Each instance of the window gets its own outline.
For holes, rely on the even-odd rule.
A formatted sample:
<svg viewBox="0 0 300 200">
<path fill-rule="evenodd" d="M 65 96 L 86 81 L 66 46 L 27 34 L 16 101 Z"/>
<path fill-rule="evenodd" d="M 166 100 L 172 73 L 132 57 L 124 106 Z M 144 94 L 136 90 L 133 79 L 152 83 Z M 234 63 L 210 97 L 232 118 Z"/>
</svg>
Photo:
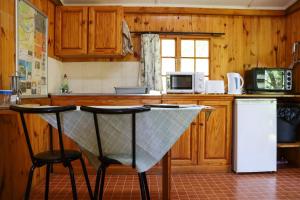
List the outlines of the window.
<svg viewBox="0 0 300 200">
<path fill-rule="evenodd" d="M 166 37 L 161 37 L 161 56 L 162 70 L 163 90 L 166 91 L 166 72 L 173 72 L 177 71 L 186 72 L 203 72 L 208 80 L 209 74 L 209 65 L 210 61 L 209 48 L 209 39 L 194 38 L 190 38 L 177 36 L 171 36 Z"/>
</svg>

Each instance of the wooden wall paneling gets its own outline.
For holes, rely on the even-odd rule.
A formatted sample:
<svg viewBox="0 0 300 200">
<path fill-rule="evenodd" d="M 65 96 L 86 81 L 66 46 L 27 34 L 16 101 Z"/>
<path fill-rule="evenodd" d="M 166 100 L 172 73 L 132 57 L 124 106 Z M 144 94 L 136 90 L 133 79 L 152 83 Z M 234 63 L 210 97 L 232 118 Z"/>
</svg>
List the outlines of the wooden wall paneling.
<svg viewBox="0 0 300 200">
<path fill-rule="evenodd" d="M 0 113 L 0 130 L 6 130 L 1 132 L 0 149 L 0 156 L 2 160 L 0 163 L 0 199 L 22 199 L 24 194 L 28 176 L 28 173 L 31 166 L 31 162 L 23 130 L 19 116 L 15 113 L 6 115 Z M 25 117 L 33 149 L 35 153 L 47 150 L 48 148 L 48 124 L 37 115 L 26 115 Z M 35 170 L 33 181 L 33 187 L 45 178 L 45 168 L 43 167 Z"/>
<path fill-rule="evenodd" d="M 296 41 L 300 41 L 300 10 L 291 14 L 286 17 L 286 30 L 287 38 L 286 53 L 287 65 L 290 65 L 292 61 L 292 47 L 294 42 Z"/>
<path fill-rule="evenodd" d="M 14 18 L 15 12 L 15 1 L 13 0 L 6 0 L 4 1 L 0 1 L 0 89 L 10 89 L 10 80 L 9 76 L 13 74 L 15 71 L 15 16 Z"/>
<path fill-rule="evenodd" d="M 258 25 L 258 44 L 260 44 L 258 47 L 258 65 L 261 66 L 274 66 L 275 62 L 274 60 L 275 57 L 273 47 L 271 34 L 272 30 L 272 23 L 270 19 L 263 17 L 264 18 L 259 18 Z"/>
<path fill-rule="evenodd" d="M 55 35 L 54 31 L 55 27 L 55 7 L 56 5 L 50 0 L 48 0 L 48 8 L 47 12 L 48 18 L 48 56 L 54 58 L 55 58 L 55 53 L 54 55 L 55 47 Z"/>
<path fill-rule="evenodd" d="M 57 6 L 56 9 L 56 13 L 55 36 L 55 51 L 56 55 L 61 56 L 68 56 L 85 55 L 87 52 L 87 34 L 88 12 L 88 7 L 71 6 L 65 7 L 67 6 Z"/>
<path fill-rule="evenodd" d="M 289 62 L 286 58 L 286 48 L 287 44 L 286 25 L 286 19 L 281 17 L 276 17 L 272 18 L 273 33 L 273 43 L 277 45 L 274 45 L 275 56 L 275 66 L 278 67 L 288 67 L 290 63 Z"/>
<path fill-rule="evenodd" d="M 4 115 L 0 114 L 0 126 L 1 130 L 1 134 L 0 147 L 1 147 L 0 156 L 2 161 L 0 163 L 0 199 L 21 199 L 25 189 L 27 178 L 27 174 L 29 170 L 30 162 L 29 158 L 29 154 L 26 147 L 24 135 L 22 133 L 19 128 L 18 120 L 18 116 L 16 114 Z"/>
<path fill-rule="evenodd" d="M 125 18 L 129 26 L 131 31 L 174 31 L 213 32 L 223 32 L 226 34 L 221 37 L 211 37 L 211 70 L 210 68 L 211 79 L 226 79 L 226 74 L 231 71 L 238 72 L 244 75 L 245 70 L 258 66 L 264 66 L 277 67 L 286 65 L 285 46 L 286 39 L 285 26 L 285 21 L 284 17 L 254 16 L 207 15 L 193 14 L 182 14 L 136 13 L 125 13 Z"/>
<path fill-rule="evenodd" d="M 300 10 L 293 12 L 286 17 L 286 32 L 287 36 L 286 49 L 286 62 L 289 67 L 292 63 L 292 53 L 293 43 L 297 41 L 300 41 Z M 298 64 L 294 66 L 293 75 L 294 73 L 294 84 L 293 82 L 294 87 L 294 91 L 299 94 L 300 92 L 300 64 Z"/>
<path fill-rule="evenodd" d="M 257 66 L 258 60 L 258 48 L 257 41 L 258 37 L 257 32 L 258 26 L 257 26 L 259 18 L 257 17 L 244 17 L 243 22 L 243 27 L 244 43 L 242 48 L 243 50 L 243 57 L 244 61 L 243 66 L 243 70 L 248 70 L 252 68 Z"/>
</svg>

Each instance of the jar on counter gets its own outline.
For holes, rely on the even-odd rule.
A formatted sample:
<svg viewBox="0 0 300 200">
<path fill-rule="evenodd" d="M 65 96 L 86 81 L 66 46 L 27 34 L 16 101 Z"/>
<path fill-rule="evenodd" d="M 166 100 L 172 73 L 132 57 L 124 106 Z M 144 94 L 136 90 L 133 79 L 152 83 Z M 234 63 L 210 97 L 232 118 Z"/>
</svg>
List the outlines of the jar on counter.
<svg viewBox="0 0 300 200">
<path fill-rule="evenodd" d="M 12 94 L 12 90 L 0 90 L 0 105 L 9 105 L 11 101 L 11 97 L 13 93 Z"/>
</svg>

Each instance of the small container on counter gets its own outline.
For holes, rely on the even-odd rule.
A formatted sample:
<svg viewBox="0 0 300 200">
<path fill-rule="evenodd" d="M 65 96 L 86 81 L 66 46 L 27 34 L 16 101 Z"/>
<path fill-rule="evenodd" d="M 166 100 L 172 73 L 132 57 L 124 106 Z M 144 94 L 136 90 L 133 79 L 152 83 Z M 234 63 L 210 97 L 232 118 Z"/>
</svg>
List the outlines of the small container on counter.
<svg viewBox="0 0 300 200">
<path fill-rule="evenodd" d="M 0 90 L 0 105 L 9 105 L 11 102 L 11 97 L 13 93 L 12 90 Z"/>
</svg>

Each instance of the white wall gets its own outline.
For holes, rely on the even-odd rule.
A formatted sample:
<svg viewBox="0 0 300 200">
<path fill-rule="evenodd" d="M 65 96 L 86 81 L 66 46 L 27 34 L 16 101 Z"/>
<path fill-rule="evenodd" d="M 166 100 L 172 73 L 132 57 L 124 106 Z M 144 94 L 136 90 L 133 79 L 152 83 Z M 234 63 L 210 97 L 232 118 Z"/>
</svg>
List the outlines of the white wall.
<svg viewBox="0 0 300 200">
<path fill-rule="evenodd" d="M 49 69 L 48 73 L 49 79 L 49 93 L 58 92 L 64 74 L 67 74 L 69 82 L 69 86 L 70 90 L 74 93 L 114 93 L 114 87 L 122 86 L 127 87 L 133 87 L 138 85 L 138 78 L 139 62 L 65 62 L 63 63 L 58 61 L 54 62 L 49 60 Z"/>
<path fill-rule="evenodd" d="M 48 93 L 58 93 L 60 87 L 63 70 L 63 63 L 55 59 L 48 57 Z"/>
</svg>

